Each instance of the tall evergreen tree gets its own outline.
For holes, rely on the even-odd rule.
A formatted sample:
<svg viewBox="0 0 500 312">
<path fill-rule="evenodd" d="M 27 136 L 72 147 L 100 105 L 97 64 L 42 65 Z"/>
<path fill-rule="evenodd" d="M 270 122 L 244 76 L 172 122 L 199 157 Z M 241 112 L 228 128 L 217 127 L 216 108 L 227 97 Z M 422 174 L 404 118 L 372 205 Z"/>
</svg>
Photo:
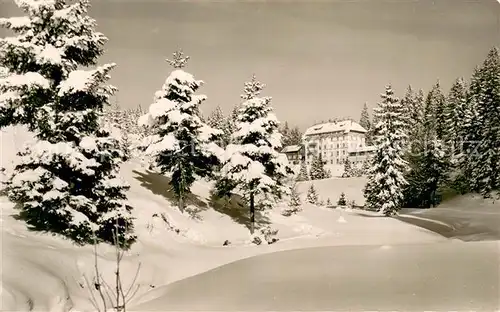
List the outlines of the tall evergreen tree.
<svg viewBox="0 0 500 312">
<path fill-rule="evenodd" d="M 323 162 L 321 154 L 317 155 L 319 156 L 314 155 L 312 161 L 310 171 L 310 176 L 311 180 L 318 180 L 327 178 L 327 173 L 324 167 L 324 162 Z"/>
<path fill-rule="evenodd" d="M 221 148 L 215 143 L 223 132 L 213 128 L 202 122 L 198 114 L 201 103 L 206 100 L 206 95 L 196 95 L 195 92 L 203 85 L 203 81 L 194 79 L 193 75 L 186 72 L 182 69 L 186 64 L 188 57 L 183 56 L 183 52 L 179 51 L 174 54 L 174 59 L 168 62 L 175 68 L 166 80 L 161 90 L 155 93 L 155 103 L 151 104 L 149 112 L 139 119 L 139 124 L 155 128 L 155 132 L 150 138 L 150 143 L 145 152 L 153 157 L 155 165 L 164 173 L 171 173 L 171 179 L 170 184 L 178 199 L 179 208 L 183 211 L 185 198 L 197 177 L 211 177 L 215 167 L 219 165 L 219 157 L 223 155 Z"/>
<path fill-rule="evenodd" d="M 448 122 L 446 112 L 446 101 L 441 89 L 439 80 L 433 87 L 427 96 L 425 105 L 426 121 L 427 121 L 426 128 L 430 128 L 435 129 L 436 133 L 438 139 L 444 139 L 446 136 L 446 126 Z"/>
<path fill-rule="evenodd" d="M 245 93 L 241 98 L 245 99 L 239 111 L 237 129 L 233 136 L 233 141 L 237 144 L 231 144 L 227 147 L 220 178 L 217 185 L 219 193 L 226 193 L 236 192 L 242 195 L 249 205 L 251 226 L 252 235 L 255 227 L 255 211 L 256 207 L 263 209 L 272 206 L 274 201 L 281 199 L 283 194 L 289 193 L 285 185 L 285 178 L 293 173 L 285 156 L 277 152 L 281 145 L 282 135 L 278 132 L 279 123 L 270 105 L 271 97 L 258 97 L 264 86 L 253 76 L 249 83 L 245 83 Z"/>
<path fill-rule="evenodd" d="M 309 175 L 307 169 L 307 167 L 305 161 L 302 161 L 300 167 L 299 173 L 296 179 L 297 182 L 304 181 L 310 180 L 309 179 Z"/>
<path fill-rule="evenodd" d="M 412 85 L 409 85 L 404 96 L 400 101 L 402 106 L 403 112 L 403 117 L 405 118 L 405 122 L 407 126 L 407 130 L 409 130 L 409 126 L 411 125 L 411 116 L 416 104 L 415 103 L 415 94 L 411 86 Z"/>
<path fill-rule="evenodd" d="M 364 103 L 361 114 L 360 118 L 359 123 L 365 130 L 370 130 L 371 128 L 371 123 L 367 105 L 367 103 Z"/>
<path fill-rule="evenodd" d="M 479 143 L 481 142 L 481 121 L 478 114 L 478 108 L 480 100 L 481 76 L 481 71 L 479 67 L 476 67 L 472 75 L 466 97 L 466 104 L 462 127 L 461 128 L 462 146 L 458 161 L 462 176 L 465 177 L 464 182 L 466 183 L 465 188 L 470 190 L 472 189 L 477 190 L 477 187 L 474 186 L 475 182 L 472 175 L 473 173 L 474 159 L 476 159 L 478 150 Z"/>
<path fill-rule="evenodd" d="M 425 109 L 424 105 L 425 99 L 424 93 L 421 88 L 415 95 L 414 99 L 413 99 L 408 121 L 408 138 L 411 147 L 414 143 L 414 142 L 418 141 L 421 136 L 420 130 L 421 130 L 424 123 L 425 115 Z"/>
<path fill-rule="evenodd" d="M 230 118 L 225 116 L 220 106 L 217 106 L 213 112 L 208 116 L 207 120 L 207 124 L 211 127 L 222 131 L 222 134 L 217 142 L 219 146 L 225 148 L 230 142 L 231 137 L 233 128 L 232 129 Z"/>
<path fill-rule="evenodd" d="M 352 177 L 354 176 L 353 167 L 351 163 L 347 158 L 344 163 L 344 171 L 342 175 L 342 177 Z"/>
<path fill-rule="evenodd" d="M 308 191 L 306 197 L 306 201 L 311 204 L 315 204 L 314 205 L 318 203 L 318 195 L 316 190 L 313 183 L 312 183 L 308 189 Z"/>
<path fill-rule="evenodd" d="M 289 127 L 288 122 L 285 122 L 285 124 L 281 129 L 280 131 L 283 136 L 283 146 L 297 145 L 301 145 L 302 141 L 302 134 L 298 127 Z"/>
<path fill-rule="evenodd" d="M 366 199 L 366 205 L 370 208 L 376 209 L 387 215 L 391 215 L 397 212 L 402 205 L 403 197 L 403 189 L 407 183 L 403 175 L 407 168 L 407 164 L 403 159 L 404 150 L 403 145 L 406 135 L 404 129 L 405 125 L 403 116 L 403 109 L 397 97 L 395 97 L 391 86 L 387 84 L 385 94 L 381 94 L 382 99 L 375 111 L 378 122 L 375 128 L 375 144 L 377 148 L 372 160 L 372 165 L 368 177 L 368 181 L 364 190 L 364 195 Z"/>
<path fill-rule="evenodd" d="M 476 130 L 480 139 L 480 143 L 477 148 L 476 153 L 472 155 L 472 177 L 474 190 L 480 192 L 485 196 L 490 196 L 492 191 L 498 190 L 500 186 L 500 57 L 498 48 L 493 48 L 488 54 L 486 59 L 482 65 L 479 72 L 479 86 L 476 87 L 472 96 L 477 106 L 477 121 L 478 127 Z"/>
<path fill-rule="evenodd" d="M 424 120 L 424 124 L 429 127 L 423 127 L 421 131 L 422 135 L 421 139 L 419 140 L 410 154 L 409 161 L 411 170 L 407 172 L 406 179 L 408 183 L 404 193 L 404 205 L 413 208 L 425 208 L 432 207 L 438 204 L 440 200 L 440 188 L 448 182 L 449 159 L 444 145 L 442 140 L 438 138 L 436 129 L 437 125 L 432 121 Z M 434 119 L 433 114 L 426 114 L 426 119 Z"/>
<path fill-rule="evenodd" d="M 462 134 L 462 130 L 466 113 L 467 99 L 467 89 L 463 79 L 459 78 L 453 84 L 447 98 L 447 110 L 448 120 L 446 134 L 447 132 L 446 140 L 446 144 L 452 148 L 454 157 L 460 153 L 461 145 L 463 139 Z"/>
<path fill-rule="evenodd" d="M 289 145 L 301 145 L 302 143 L 302 137 L 303 135 L 299 128 L 299 127 L 296 126 L 291 129 L 289 134 L 288 141 Z"/>
<path fill-rule="evenodd" d="M 23 124 L 36 134 L 37 142 L 19 154 L 18 163 L 6 184 L 8 197 L 19 205 L 19 216 L 34 230 L 60 234 L 80 244 L 99 242 L 115 243 L 116 233 L 121 248 L 128 248 L 135 240 L 130 206 L 125 203 L 128 186 L 118 178 L 118 166 L 124 156 L 119 149 L 118 142 L 100 128 L 98 120 L 103 108 L 109 104 L 109 98 L 116 88 L 105 84 L 115 64 L 107 64 L 92 70 L 82 70 L 77 68 L 95 66 L 107 37 L 95 31 L 95 21 L 87 15 L 89 2 L 81 0 L 69 4 L 62 0 L 51 1 L 18 1 L 18 6 L 27 16 L 1 19 L 0 24 L 14 32 L 17 36 L 0 39 L 0 66 L 5 66 L 8 70 L 7 76 L 0 80 L 1 105 L 0 114 L 0 126 Z"/>
</svg>

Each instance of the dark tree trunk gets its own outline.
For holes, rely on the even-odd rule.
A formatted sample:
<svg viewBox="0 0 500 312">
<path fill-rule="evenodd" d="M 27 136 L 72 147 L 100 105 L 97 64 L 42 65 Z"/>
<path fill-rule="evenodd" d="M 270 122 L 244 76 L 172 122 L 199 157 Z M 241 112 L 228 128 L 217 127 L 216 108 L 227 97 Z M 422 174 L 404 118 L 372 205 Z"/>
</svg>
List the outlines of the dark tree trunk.
<svg viewBox="0 0 500 312">
<path fill-rule="evenodd" d="M 250 230 L 251 234 L 254 234 L 255 226 L 255 207 L 254 198 L 254 194 L 252 191 L 250 194 Z"/>
</svg>

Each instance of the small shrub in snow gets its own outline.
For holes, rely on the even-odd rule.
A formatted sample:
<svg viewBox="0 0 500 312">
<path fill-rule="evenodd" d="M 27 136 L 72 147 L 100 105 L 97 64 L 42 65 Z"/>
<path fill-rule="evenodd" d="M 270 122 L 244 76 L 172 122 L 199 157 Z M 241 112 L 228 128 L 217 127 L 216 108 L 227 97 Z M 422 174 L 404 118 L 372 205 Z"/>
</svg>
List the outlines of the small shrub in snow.
<svg viewBox="0 0 500 312">
<path fill-rule="evenodd" d="M 332 205 L 332 203 L 329 197 L 326 202 L 326 206 L 329 207 L 333 206 Z"/>
<path fill-rule="evenodd" d="M 253 235 L 252 238 L 252 243 L 256 245 L 261 245 L 263 240 L 257 235 Z"/>
<path fill-rule="evenodd" d="M 337 203 L 338 206 L 347 206 L 347 202 L 346 197 L 344 192 L 342 192 L 339 199 Z"/>
<path fill-rule="evenodd" d="M 223 246 L 228 246 L 232 243 L 228 240 L 225 240 L 223 244 Z"/>
<path fill-rule="evenodd" d="M 278 241 L 280 239 L 276 238 L 279 230 L 274 230 L 269 226 L 266 227 L 260 230 L 260 232 L 264 237 L 265 241 L 269 244 L 272 244 Z"/>
<path fill-rule="evenodd" d="M 315 188 L 313 184 L 311 184 L 308 190 L 306 199 L 308 203 L 313 204 L 317 204 L 318 200 L 318 195 Z"/>
<path fill-rule="evenodd" d="M 251 241 L 253 244 L 260 245 L 265 241 L 269 244 L 272 244 L 280 240 L 276 237 L 278 233 L 278 230 L 274 230 L 269 226 L 265 226 L 267 227 L 262 228 L 259 232 L 252 235 L 251 237 Z"/>
</svg>

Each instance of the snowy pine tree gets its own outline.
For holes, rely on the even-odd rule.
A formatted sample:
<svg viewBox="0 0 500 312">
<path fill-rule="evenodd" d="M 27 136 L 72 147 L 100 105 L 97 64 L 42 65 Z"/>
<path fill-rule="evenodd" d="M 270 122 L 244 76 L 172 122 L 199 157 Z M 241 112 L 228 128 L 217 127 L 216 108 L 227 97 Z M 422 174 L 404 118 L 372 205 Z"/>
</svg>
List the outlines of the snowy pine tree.
<svg viewBox="0 0 500 312">
<path fill-rule="evenodd" d="M 114 87 L 105 85 L 114 64 L 100 66 L 93 70 L 81 70 L 77 68 L 94 66 L 103 51 L 103 45 L 107 39 L 101 33 L 95 32 L 95 21 L 87 15 L 88 1 L 76 1 L 69 4 L 62 0 L 54 1 L 20 1 L 16 3 L 27 16 L 1 19 L 0 24 L 14 32 L 18 36 L 0 39 L 0 65 L 9 69 L 7 76 L 0 80 L 1 99 L 0 108 L 0 126 L 23 124 L 36 134 L 37 142 L 20 153 L 17 165 L 7 182 L 7 193 L 10 200 L 18 203 L 19 217 L 35 230 L 63 235 L 79 244 L 100 242 L 115 243 L 115 232 L 121 248 L 128 248 L 134 241 L 131 207 L 126 204 L 126 191 L 129 187 L 118 178 L 118 167 L 124 155 L 120 150 L 117 141 L 99 127 L 98 120 L 100 114 L 114 92 Z"/>
<path fill-rule="evenodd" d="M 318 180 L 327 178 L 327 173 L 324 167 L 324 162 L 323 162 L 321 154 L 319 154 L 319 156 L 314 155 L 312 161 L 310 171 L 310 176 L 311 180 Z"/>
<path fill-rule="evenodd" d="M 479 85 L 472 86 L 472 99 L 477 109 L 477 120 L 475 121 L 477 134 L 475 135 L 480 142 L 472 155 L 471 162 L 471 179 L 473 183 L 473 190 L 480 192 L 486 197 L 490 196 L 492 191 L 497 191 L 500 187 L 500 56 L 498 48 L 493 48 L 488 54 L 478 73 L 478 81 Z"/>
<path fill-rule="evenodd" d="M 302 134 L 298 127 L 289 127 L 288 122 L 285 122 L 284 126 L 280 128 L 280 133 L 282 134 L 283 138 L 283 143 L 282 141 L 283 146 L 300 145 L 302 142 Z"/>
<path fill-rule="evenodd" d="M 332 206 L 332 202 L 331 202 L 330 198 L 327 198 L 326 205 L 327 207 L 331 207 Z"/>
<path fill-rule="evenodd" d="M 296 183 L 291 187 L 290 200 L 289 205 L 292 207 L 299 207 L 301 204 L 300 193 L 299 193 L 297 188 L 297 184 Z"/>
<path fill-rule="evenodd" d="M 258 97 L 264 85 L 257 81 L 254 74 L 250 83 L 245 83 L 245 92 L 242 98 L 246 100 L 241 106 L 237 120 L 237 130 L 233 136 L 233 143 L 227 146 L 220 178 L 217 184 L 219 194 L 235 192 L 243 196 L 249 205 L 251 226 L 251 230 L 253 234 L 255 223 L 255 208 L 270 208 L 275 201 L 281 199 L 283 194 L 289 193 L 284 183 L 287 176 L 294 172 L 288 165 L 287 157 L 276 151 L 281 147 L 282 137 L 278 130 L 279 123 L 270 105 L 271 97 Z"/>
<path fill-rule="evenodd" d="M 364 190 L 364 195 L 366 199 L 366 204 L 369 208 L 376 209 L 382 212 L 386 215 L 393 215 L 401 206 L 403 198 L 403 189 L 407 183 L 402 174 L 407 170 L 407 164 L 402 158 L 404 153 L 403 144 L 406 137 L 404 127 L 403 109 L 397 97 L 395 97 L 392 88 L 388 84 L 384 94 L 381 94 L 382 99 L 375 111 L 375 118 L 378 122 L 375 126 L 375 141 L 376 149 L 375 154 L 372 159 L 372 165 L 368 177 L 368 181 Z"/>
<path fill-rule="evenodd" d="M 313 183 L 312 183 L 308 189 L 307 195 L 306 197 L 306 201 L 311 204 L 315 204 L 314 205 L 318 203 L 318 195 L 316 190 Z"/>
<path fill-rule="evenodd" d="M 210 127 L 223 130 L 222 129 L 222 123 L 225 119 L 223 111 L 221 107 L 217 106 L 211 113 L 208 117 L 207 119 L 207 123 Z"/>
<path fill-rule="evenodd" d="M 231 123 L 230 116 L 226 117 L 223 112 L 220 106 L 217 106 L 215 110 L 208 116 L 207 120 L 207 124 L 211 127 L 222 131 L 222 135 L 218 141 L 218 145 L 224 148 L 231 143 L 231 137 L 235 127 Z"/>
<path fill-rule="evenodd" d="M 174 60 L 169 62 L 174 68 L 166 80 L 161 90 L 155 93 L 155 102 L 149 108 L 149 112 L 141 117 L 137 123 L 154 128 L 154 134 L 145 139 L 150 142 L 145 152 L 153 157 L 154 163 L 162 172 L 171 174 L 170 184 L 178 199 L 179 208 L 183 211 L 185 198 L 197 177 L 212 177 L 214 167 L 219 166 L 219 157 L 223 151 L 215 142 L 222 132 L 203 123 L 199 116 L 199 105 L 206 100 L 206 95 L 196 95 L 195 92 L 202 86 L 203 81 L 194 79 L 194 76 L 179 68 L 185 66 L 188 57 L 184 57 L 183 53 L 178 51 L 174 55 Z"/>
<path fill-rule="evenodd" d="M 425 109 L 426 115 L 425 117 L 427 122 L 425 127 L 435 129 L 436 131 L 437 138 L 441 140 L 446 137 L 446 126 L 448 122 L 446 112 L 446 101 L 441 89 L 439 80 L 433 87 L 431 91 L 429 92 L 425 102 Z"/>
<path fill-rule="evenodd" d="M 437 123 L 435 123 L 435 117 L 431 112 L 427 111 L 422 125 L 418 126 L 420 129 L 421 137 L 410 154 L 407 158 L 410 168 L 405 177 L 408 183 L 404 193 L 404 206 L 415 208 L 427 208 L 432 207 L 438 204 L 440 200 L 440 189 L 448 180 L 449 160 L 443 140 L 438 138 L 437 133 Z M 426 109 L 433 109 L 432 105 L 428 105 Z"/>
<path fill-rule="evenodd" d="M 342 176 L 342 177 L 346 178 L 355 176 L 354 167 L 353 169 L 351 162 L 350 163 L 349 159 L 346 159 L 344 163 L 344 170 Z"/>
<path fill-rule="evenodd" d="M 367 105 L 367 103 L 364 103 L 361 114 L 360 121 L 359 119 L 359 124 L 367 131 L 371 129 L 371 123 Z"/>
<path fill-rule="evenodd" d="M 309 175 L 307 170 L 307 166 L 305 162 L 306 161 L 302 161 L 300 167 L 299 173 L 296 179 L 297 182 L 304 181 L 308 181 L 309 179 Z"/>
<path fill-rule="evenodd" d="M 467 88 L 463 79 L 459 78 L 453 84 L 447 98 L 447 110 L 448 120 L 446 132 L 447 133 L 446 140 L 446 144 L 452 148 L 454 156 L 459 155 L 461 149 L 462 137 L 461 131 L 463 127 L 464 117 L 466 115 L 467 97 Z"/>
<path fill-rule="evenodd" d="M 411 119 L 413 111 L 414 112 L 416 104 L 415 101 L 415 95 L 411 85 L 409 85 L 404 96 L 401 100 L 401 105 L 403 110 L 403 114 L 405 125 L 406 125 L 405 130 L 407 135 L 407 139 L 406 144 L 410 144 L 409 139 L 410 130 L 413 122 Z"/>
</svg>

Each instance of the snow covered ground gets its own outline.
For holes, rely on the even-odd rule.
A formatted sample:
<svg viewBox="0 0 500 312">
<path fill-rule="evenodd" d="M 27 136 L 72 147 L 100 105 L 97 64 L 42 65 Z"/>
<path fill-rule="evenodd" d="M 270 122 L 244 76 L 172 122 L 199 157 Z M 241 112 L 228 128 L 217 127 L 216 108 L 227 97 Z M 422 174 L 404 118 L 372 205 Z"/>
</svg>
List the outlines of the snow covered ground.
<svg viewBox="0 0 500 312">
<path fill-rule="evenodd" d="M 131 306 L 155 299 L 159 296 L 157 289 L 162 286 L 237 260 L 271 252 L 312 247 L 350 245 L 376 245 L 417 244 L 445 241 L 442 237 L 423 229 L 392 219 L 375 216 L 363 217 L 351 211 L 304 205 L 302 211 L 292 217 L 282 217 L 279 207 L 260 218 L 262 224 L 270 223 L 272 227 L 279 230 L 278 236 L 280 240 L 277 244 L 256 246 L 249 243 L 249 232 L 246 226 L 246 211 L 226 209 L 219 203 L 212 203 L 210 199 L 210 184 L 202 181 L 195 183 L 193 190 L 194 196 L 188 200 L 188 211 L 181 213 L 171 202 L 166 177 L 146 171 L 139 162 L 125 163 L 121 171 L 123 178 L 131 184 L 129 196 L 130 203 L 135 209 L 135 226 L 139 239 L 122 263 L 123 281 L 126 285 L 132 281 L 138 265 L 142 265 L 137 282 L 140 288 Z M 91 247 L 77 247 L 60 238 L 28 231 L 23 223 L 15 220 L 12 216 L 15 212 L 12 203 L 2 196 L 0 220 L 2 237 L 0 247 L 2 254 L 1 273 L 2 285 L 0 298 L 1 310 L 67 311 L 70 307 L 78 311 L 92 311 L 89 290 L 85 281 L 85 276 L 91 283 L 94 275 L 93 251 Z M 334 203 L 343 190 L 349 199 L 361 203 L 362 195 L 360 188 L 364 182 L 354 179 L 331 179 L 314 182 L 321 196 L 329 196 Z M 8 167 L 16 152 L 30 137 L 24 132 L 10 128 L 1 132 L 2 165 Z M 112 282 L 114 265 L 112 248 L 99 245 L 99 266 L 107 281 Z M 298 187 L 304 200 L 309 181 Z M 225 240 L 230 240 L 231 246 L 221 246 Z"/>
<path fill-rule="evenodd" d="M 367 181 L 366 177 L 360 177 L 344 178 L 334 177 L 329 179 L 300 182 L 298 185 L 298 190 L 306 195 L 308 187 L 313 184 L 318 194 L 320 200 L 327 201 L 328 197 L 331 201 L 335 206 L 342 192 L 346 194 L 346 199 L 349 203 L 355 201 L 355 205 L 363 206 L 365 202 L 363 194 L 363 189 Z"/>
</svg>

